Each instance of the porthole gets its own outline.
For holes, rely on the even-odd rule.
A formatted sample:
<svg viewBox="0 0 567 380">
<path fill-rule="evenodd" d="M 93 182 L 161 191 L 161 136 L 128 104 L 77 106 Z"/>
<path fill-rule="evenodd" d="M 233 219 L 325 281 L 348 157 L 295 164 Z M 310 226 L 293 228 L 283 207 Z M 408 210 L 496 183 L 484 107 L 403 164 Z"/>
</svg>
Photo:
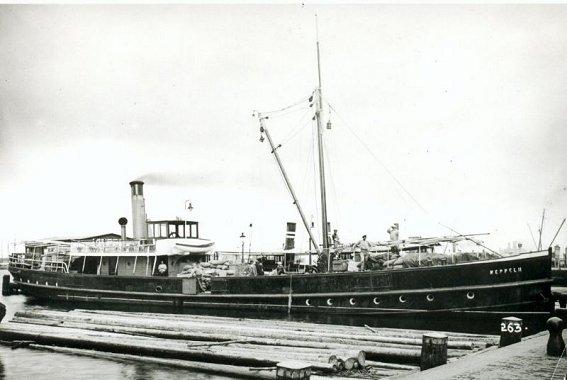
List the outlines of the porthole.
<svg viewBox="0 0 567 380">
<path fill-rule="evenodd" d="M 155 291 L 159 293 L 160 292 L 162 292 L 163 288 L 162 290 L 162 286 L 159 285 L 155 287 Z"/>
<path fill-rule="evenodd" d="M 380 303 L 380 299 L 379 301 L 377 297 L 375 297 L 373 298 L 373 302 L 375 305 L 379 305 Z"/>
<path fill-rule="evenodd" d="M 432 294 L 428 294 L 426 297 L 427 301 L 432 302 L 435 298 Z"/>
<path fill-rule="evenodd" d="M 349 303 L 354 306 L 356 303 L 354 299 L 355 298 L 350 298 Z"/>
<path fill-rule="evenodd" d="M 473 292 L 468 292 L 467 294 L 467 298 L 470 300 L 474 299 L 475 297 L 475 293 Z"/>
<path fill-rule="evenodd" d="M 307 306 L 311 306 L 310 301 L 310 299 L 306 299 L 305 302 L 305 303 Z"/>
<path fill-rule="evenodd" d="M 404 303 L 407 301 L 405 297 L 402 295 L 400 296 L 399 297 L 399 302 Z"/>
<path fill-rule="evenodd" d="M 327 298 L 327 304 L 328 306 L 332 306 L 333 305 L 332 300 L 330 297 L 328 300 Z"/>
</svg>

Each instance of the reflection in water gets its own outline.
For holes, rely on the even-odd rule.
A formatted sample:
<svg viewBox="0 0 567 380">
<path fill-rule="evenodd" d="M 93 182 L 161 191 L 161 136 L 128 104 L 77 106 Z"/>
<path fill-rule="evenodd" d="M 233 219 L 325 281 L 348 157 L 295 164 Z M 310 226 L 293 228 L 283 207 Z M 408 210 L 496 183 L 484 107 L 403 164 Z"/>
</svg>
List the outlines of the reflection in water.
<svg viewBox="0 0 567 380">
<path fill-rule="evenodd" d="M 136 380 L 143 380 L 147 379 L 149 380 L 153 379 L 152 373 L 153 371 L 149 368 L 144 365 L 143 365 L 138 364 L 134 366 L 135 372 L 134 370 L 134 375 L 133 379 Z"/>
<path fill-rule="evenodd" d="M 6 377 L 5 373 L 5 369 L 4 364 L 1 357 L 0 358 L 0 379 L 5 379 Z"/>
</svg>

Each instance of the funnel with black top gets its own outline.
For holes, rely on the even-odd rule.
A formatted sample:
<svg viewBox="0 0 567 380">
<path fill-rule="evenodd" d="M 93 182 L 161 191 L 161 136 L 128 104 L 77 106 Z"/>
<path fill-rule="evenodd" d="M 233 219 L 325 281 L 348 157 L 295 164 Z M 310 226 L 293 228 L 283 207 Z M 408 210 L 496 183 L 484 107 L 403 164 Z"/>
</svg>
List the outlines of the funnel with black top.
<svg viewBox="0 0 567 380">
<path fill-rule="evenodd" d="M 144 182 L 140 181 L 130 181 L 131 190 L 132 210 L 132 217 L 133 235 L 134 239 L 148 239 L 147 229 L 147 225 L 146 220 L 147 220 L 145 208 L 145 202 L 143 194 L 143 188 Z"/>
</svg>

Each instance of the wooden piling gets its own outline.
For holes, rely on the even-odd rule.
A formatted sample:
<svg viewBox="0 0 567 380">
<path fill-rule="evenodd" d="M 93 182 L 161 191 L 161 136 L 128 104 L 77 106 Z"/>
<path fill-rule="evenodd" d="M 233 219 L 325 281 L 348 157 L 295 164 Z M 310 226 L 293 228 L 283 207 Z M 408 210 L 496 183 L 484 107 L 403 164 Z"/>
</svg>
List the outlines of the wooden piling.
<svg viewBox="0 0 567 380">
<path fill-rule="evenodd" d="M 521 341 L 522 337 L 523 329 L 523 323 L 522 319 L 514 317 L 506 317 L 502 318 L 500 326 L 500 340 L 499 347 L 504 347 Z"/>
<path fill-rule="evenodd" d="M 2 294 L 3 296 L 7 296 L 12 294 L 12 286 L 10 282 L 11 278 L 12 277 L 8 274 L 6 275 L 4 275 L 2 279 Z"/>
<path fill-rule="evenodd" d="M 421 352 L 420 368 L 422 371 L 431 368 L 446 364 L 447 362 L 447 336 L 442 334 L 432 333 L 428 334 L 424 334 Z"/>
</svg>

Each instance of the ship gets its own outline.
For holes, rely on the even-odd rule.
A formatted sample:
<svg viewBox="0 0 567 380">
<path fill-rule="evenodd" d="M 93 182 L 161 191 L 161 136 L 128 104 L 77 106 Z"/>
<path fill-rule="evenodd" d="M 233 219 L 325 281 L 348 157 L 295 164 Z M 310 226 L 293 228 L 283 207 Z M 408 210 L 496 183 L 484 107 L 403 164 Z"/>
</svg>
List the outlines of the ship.
<svg viewBox="0 0 567 380">
<path fill-rule="evenodd" d="M 183 275 L 187 266 L 208 263 L 214 260 L 213 241 L 199 237 L 198 222 L 179 220 L 148 221 L 146 215 L 142 181 L 131 181 L 133 239 L 125 236 L 126 218 L 119 220 L 122 230 L 120 239 L 63 242 L 55 240 L 25 243 L 22 250 L 11 254 L 8 268 L 13 280 L 4 278 L 3 293 L 18 292 L 44 301 L 149 306 L 187 310 L 222 309 L 267 313 L 336 314 L 351 316 L 412 318 L 448 316 L 454 320 L 465 315 L 535 317 L 545 320 L 555 308 L 551 290 L 551 251 L 542 250 L 506 256 L 471 255 L 471 260 L 421 260 L 421 254 L 431 253 L 441 239 L 418 239 L 404 246 L 398 241 L 389 242 L 382 247 L 386 254 L 404 254 L 404 250 L 418 252 L 417 265 L 387 265 L 372 269 L 335 265 L 340 256 L 329 240 L 324 176 L 321 75 L 319 70 L 319 84 L 308 100 L 314 106 L 318 141 L 322 244 L 317 243 L 287 175 L 267 126 L 268 116 L 256 111 L 260 125 L 261 141 L 268 139 L 270 153 L 275 159 L 315 250 L 317 271 L 292 272 L 276 275 L 262 275 L 255 271 L 242 271 L 243 263 L 232 273 L 211 277 L 206 285 L 198 274 Z M 465 235 L 457 234 L 444 240 L 474 239 Z M 319 44 L 317 40 L 317 61 L 320 68 Z"/>
</svg>

